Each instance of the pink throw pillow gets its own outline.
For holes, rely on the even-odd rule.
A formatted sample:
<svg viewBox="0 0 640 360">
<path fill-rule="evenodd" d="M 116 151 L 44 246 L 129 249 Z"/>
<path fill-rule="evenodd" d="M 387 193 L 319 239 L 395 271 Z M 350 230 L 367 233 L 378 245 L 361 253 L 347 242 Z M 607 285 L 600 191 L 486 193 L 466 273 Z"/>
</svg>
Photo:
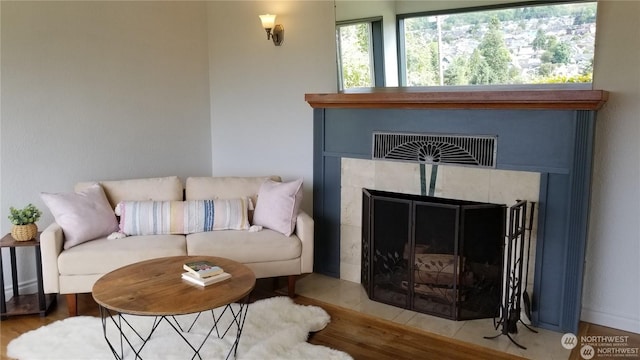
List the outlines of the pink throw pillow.
<svg viewBox="0 0 640 360">
<path fill-rule="evenodd" d="M 118 231 L 118 223 L 115 215 L 101 186 L 97 184 L 95 184 L 80 192 L 59 193 L 55 194 L 51 193 L 41 193 L 41 198 L 49 209 L 54 217 L 56 222 L 61 226 L 65 236 L 64 249 L 68 249 L 79 244 L 102 237 L 107 236 L 113 232 Z"/>
<path fill-rule="evenodd" d="M 267 180 L 260 187 L 253 217 L 253 225 L 259 225 L 282 233 L 289 237 L 294 231 L 297 217 L 302 198 L 302 189 L 303 179 L 299 179 L 294 181 L 283 183 Z"/>
</svg>

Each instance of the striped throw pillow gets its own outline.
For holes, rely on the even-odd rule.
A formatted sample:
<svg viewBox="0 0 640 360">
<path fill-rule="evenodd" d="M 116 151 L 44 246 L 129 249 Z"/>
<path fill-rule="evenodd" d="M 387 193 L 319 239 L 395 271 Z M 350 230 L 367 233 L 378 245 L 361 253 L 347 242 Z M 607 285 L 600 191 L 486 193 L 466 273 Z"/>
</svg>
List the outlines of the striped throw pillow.
<svg viewBox="0 0 640 360">
<path fill-rule="evenodd" d="M 186 201 L 124 201 L 119 203 L 116 208 L 116 215 L 120 215 L 120 232 L 127 235 L 183 234 L 220 230 L 244 230 L 249 229 L 248 212 L 248 199 L 244 198 L 237 199 L 196 200 Z"/>
</svg>

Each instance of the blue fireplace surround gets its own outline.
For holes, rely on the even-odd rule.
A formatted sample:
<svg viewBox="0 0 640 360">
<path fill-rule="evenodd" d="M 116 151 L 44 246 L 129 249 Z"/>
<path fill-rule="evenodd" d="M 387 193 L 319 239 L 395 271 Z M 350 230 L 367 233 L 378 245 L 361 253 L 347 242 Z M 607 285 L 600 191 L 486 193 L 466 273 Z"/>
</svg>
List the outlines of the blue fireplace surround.
<svg viewBox="0 0 640 360">
<path fill-rule="evenodd" d="M 467 135 L 498 135 L 496 169 L 537 172 L 541 174 L 540 185 L 534 284 L 532 295 L 532 325 L 555 331 L 577 333 L 580 318 L 583 281 L 583 267 L 587 238 L 591 175 L 596 112 L 607 101 L 608 93 L 600 90 L 468 91 L 433 91 L 405 88 L 386 88 L 382 89 L 364 89 L 348 93 L 324 94 L 306 94 L 305 99 L 313 108 L 314 143 L 313 208 L 315 224 L 315 272 L 334 277 L 340 277 L 341 158 L 371 159 L 373 132 L 432 133 Z"/>
</svg>

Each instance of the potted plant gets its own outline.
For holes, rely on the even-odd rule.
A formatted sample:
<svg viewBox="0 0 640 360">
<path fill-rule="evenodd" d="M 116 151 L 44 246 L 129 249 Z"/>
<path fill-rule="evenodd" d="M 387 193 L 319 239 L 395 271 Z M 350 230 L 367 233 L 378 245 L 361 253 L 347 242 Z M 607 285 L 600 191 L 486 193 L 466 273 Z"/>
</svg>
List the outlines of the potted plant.
<svg viewBox="0 0 640 360">
<path fill-rule="evenodd" d="M 14 207 L 10 207 L 10 214 L 8 218 L 13 225 L 11 232 L 12 237 L 17 241 L 28 241 L 34 238 L 37 234 L 38 229 L 35 223 L 40 217 L 42 213 L 39 209 L 32 204 L 29 204 L 22 209 L 15 209 Z"/>
</svg>

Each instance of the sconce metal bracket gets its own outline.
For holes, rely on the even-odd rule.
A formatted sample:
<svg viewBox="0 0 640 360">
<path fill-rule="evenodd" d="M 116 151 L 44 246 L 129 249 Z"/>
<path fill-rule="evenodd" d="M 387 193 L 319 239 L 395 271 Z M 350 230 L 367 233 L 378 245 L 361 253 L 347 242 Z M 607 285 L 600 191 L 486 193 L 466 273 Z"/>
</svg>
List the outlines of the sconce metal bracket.
<svg viewBox="0 0 640 360">
<path fill-rule="evenodd" d="M 272 29 L 272 39 L 275 46 L 280 46 L 282 43 L 284 39 L 284 29 L 282 25 L 278 24 Z"/>
</svg>

